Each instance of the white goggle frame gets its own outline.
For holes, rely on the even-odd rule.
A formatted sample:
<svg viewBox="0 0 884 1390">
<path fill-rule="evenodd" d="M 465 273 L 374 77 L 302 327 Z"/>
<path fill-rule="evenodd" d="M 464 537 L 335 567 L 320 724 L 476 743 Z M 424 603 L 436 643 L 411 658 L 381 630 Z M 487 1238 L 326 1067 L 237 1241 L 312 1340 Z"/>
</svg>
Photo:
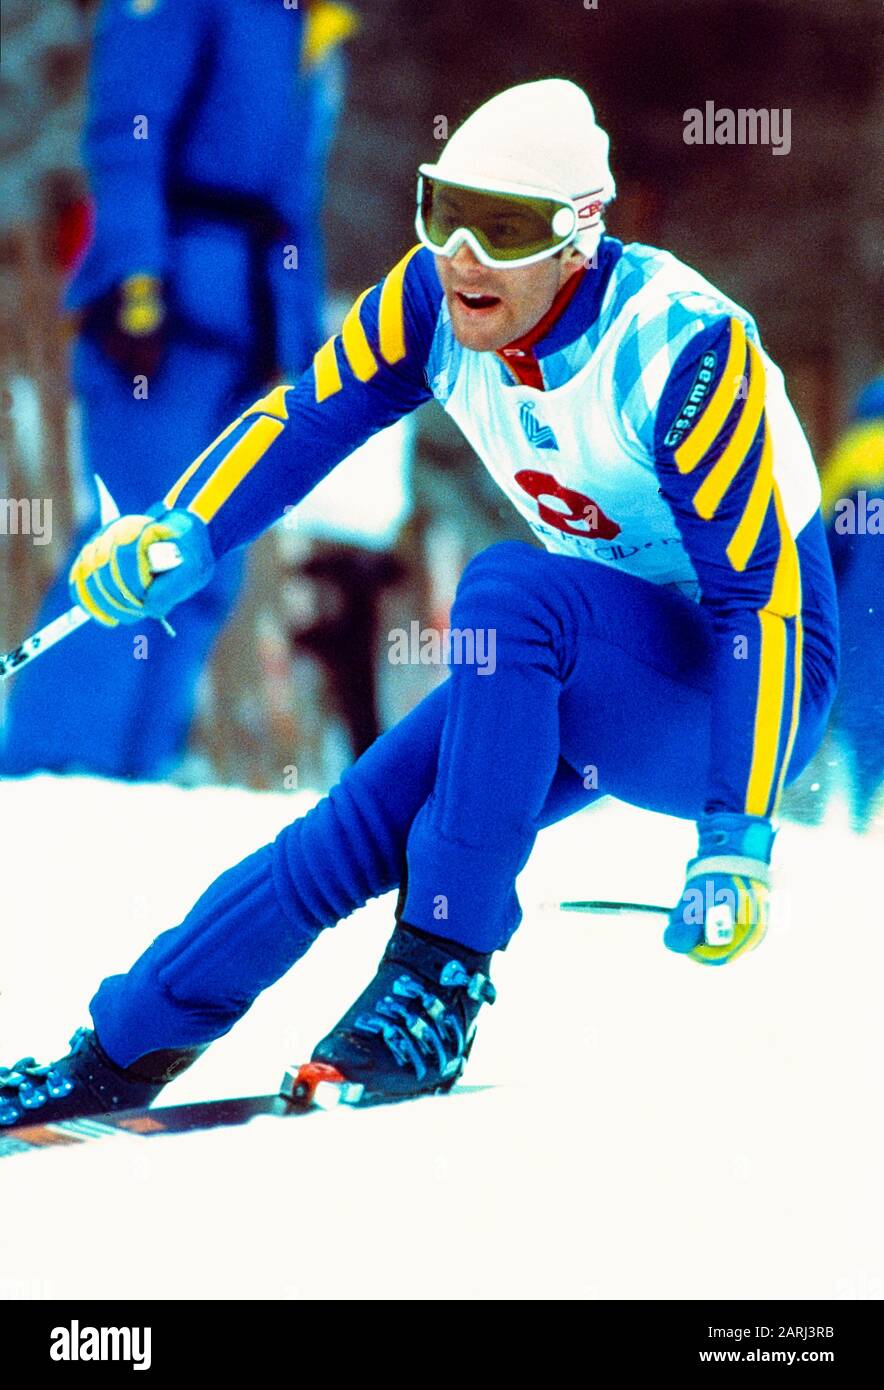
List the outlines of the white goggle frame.
<svg viewBox="0 0 884 1390">
<path fill-rule="evenodd" d="M 555 255 L 574 242 L 582 230 L 578 205 L 573 199 L 552 193 L 547 189 L 498 182 L 493 186 L 445 178 L 423 164 L 418 170 L 417 205 L 415 229 L 422 244 L 435 255 L 453 256 L 462 244 L 466 243 L 480 262 L 490 269 L 516 268 L 536 263 Z M 479 192 L 498 193 L 520 197 L 535 197 L 560 204 L 563 209 L 570 209 L 573 214 L 572 230 L 558 244 L 521 258 L 496 259 L 490 255 L 468 227 L 455 228 L 441 247 L 431 240 L 424 225 L 422 214 L 422 200 L 423 180 L 425 176 L 435 181 Z"/>
</svg>

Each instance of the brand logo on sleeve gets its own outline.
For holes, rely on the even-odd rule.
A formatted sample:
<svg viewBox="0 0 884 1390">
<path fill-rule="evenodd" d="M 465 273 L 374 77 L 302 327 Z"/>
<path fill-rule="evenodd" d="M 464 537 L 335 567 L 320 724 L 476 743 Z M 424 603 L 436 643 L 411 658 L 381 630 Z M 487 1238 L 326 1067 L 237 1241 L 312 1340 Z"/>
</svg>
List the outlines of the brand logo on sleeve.
<svg viewBox="0 0 884 1390">
<path fill-rule="evenodd" d="M 673 448 L 679 444 L 685 434 L 693 425 L 708 395 L 714 379 L 717 357 L 713 351 L 703 354 L 692 385 L 676 417 L 664 439 L 664 447 Z"/>
</svg>

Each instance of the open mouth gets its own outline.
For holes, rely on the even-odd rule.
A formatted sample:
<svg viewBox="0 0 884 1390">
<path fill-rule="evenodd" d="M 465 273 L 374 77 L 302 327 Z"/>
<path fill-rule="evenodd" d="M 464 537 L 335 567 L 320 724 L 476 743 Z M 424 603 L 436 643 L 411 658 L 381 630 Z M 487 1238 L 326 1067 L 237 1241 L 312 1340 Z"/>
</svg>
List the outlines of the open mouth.
<svg viewBox="0 0 884 1390">
<path fill-rule="evenodd" d="M 466 308 L 472 311 L 481 311 L 490 309 L 500 304 L 500 299 L 496 296 L 477 293 L 458 292 L 457 297 Z"/>
</svg>

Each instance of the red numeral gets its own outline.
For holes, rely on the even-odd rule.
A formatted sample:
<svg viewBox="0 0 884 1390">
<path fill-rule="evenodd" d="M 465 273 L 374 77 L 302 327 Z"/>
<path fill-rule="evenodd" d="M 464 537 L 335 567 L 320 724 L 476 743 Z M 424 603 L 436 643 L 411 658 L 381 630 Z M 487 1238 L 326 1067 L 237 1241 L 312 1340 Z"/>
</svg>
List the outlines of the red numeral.
<svg viewBox="0 0 884 1390">
<path fill-rule="evenodd" d="M 522 470 L 515 475 L 515 482 L 537 502 L 539 514 L 542 520 L 568 534 L 587 537 L 598 537 L 609 540 L 613 539 L 621 532 L 621 527 L 604 513 L 597 503 L 587 496 L 560 483 L 550 474 L 532 470 Z M 564 512 L 551 508 L 542 501 L 542 497 L 555 497 L 570 509 Z"/>
</svg>

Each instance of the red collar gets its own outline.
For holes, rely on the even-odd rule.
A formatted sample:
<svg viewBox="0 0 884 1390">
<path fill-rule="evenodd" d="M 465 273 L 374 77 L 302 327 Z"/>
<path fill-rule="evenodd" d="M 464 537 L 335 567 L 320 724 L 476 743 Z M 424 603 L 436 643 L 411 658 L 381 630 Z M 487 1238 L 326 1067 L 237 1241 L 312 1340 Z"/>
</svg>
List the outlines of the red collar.
<svg viewBox="0 0 884 1390">
<path fill-rule="evenodd" d="M 570 302 L 582 281 L 586 268 L 582 267 L 574 272 L 560 289 L 548 310 L 533 328 L 497 351 L 498 356 L 521 383 L 542 391 L 544 387 L 542 372 L 533 347 L 546 335 Z"/>
<path fill-rule="evenodd" d="M 586 267 L 582 267 L 571 275 L 557 293 L 549 309 L 533 328 L 518 338 L 507 344 L 498 353 L 505 358 L 516 358 L 523 354 L 528 355 L 536 343 L 544 337 L 564 311 L 576 292 L 586 272 Z"/>
</svg>

